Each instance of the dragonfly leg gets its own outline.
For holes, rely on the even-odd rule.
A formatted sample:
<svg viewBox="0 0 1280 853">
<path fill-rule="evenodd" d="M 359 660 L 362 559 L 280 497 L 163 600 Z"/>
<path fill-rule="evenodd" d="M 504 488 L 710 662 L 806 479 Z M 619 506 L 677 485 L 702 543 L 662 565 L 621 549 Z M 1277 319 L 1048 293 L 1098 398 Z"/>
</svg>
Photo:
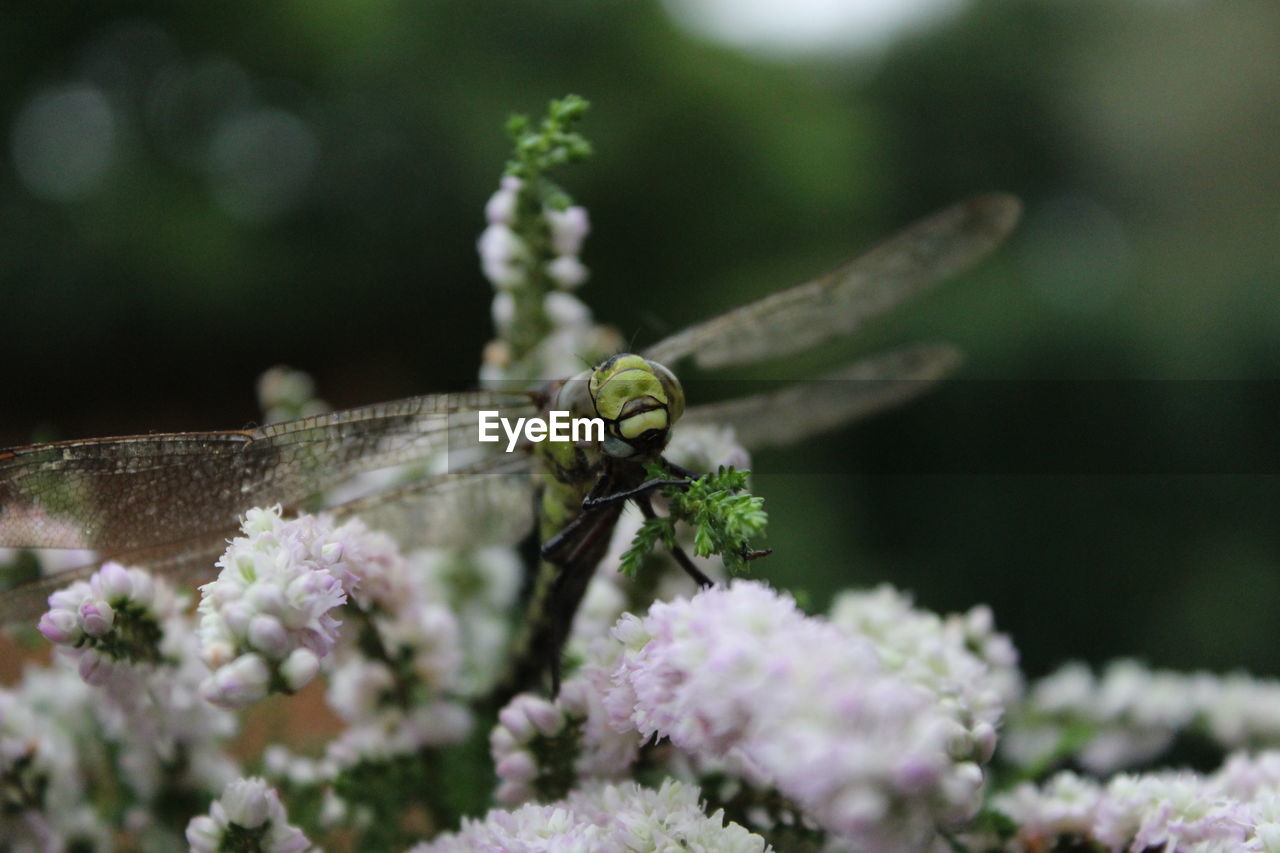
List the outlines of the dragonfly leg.
<svg viewBox="0 0 1280 853">
<path fill-rule="evenodd" d="M 574 543 L 585 525 L 586 513 L 578 515 L 569 522 L 557 533 L 540 545 L 540 554 L 542 558 L 556 564 L 563 564 L 566 549 Z"/>
<path fill-rule="evenodd" d="M 597 497 L 589 494 L 583 502 L 583 509 L 588 510 L 610 505 L 623 503 L 627 500 L 639 500 L 658 488 L 670 487 L 687 488 L 693 480 L 687 478 L 673 479 L 666 478 L 649 480 L 633 488 Z"/>
<path fill-rule="evenodd" d="M 669 549 L 676 561 L 695 582 L 703 589 L 714 585 L 713 581 L 694 565 L 691 559 L 680 546 L 673 544 Z M 644 495 L 634 501 L 646 519 L 655 518 L 656 514 L 648 497 Z"/>
<path fill-rule="evenodd" d="M 671 473 L 675 474 L 680 477 L 690 480 L 696 480 L 703 476 L 703 474 L 686 468 L 676 463 L 669 460 L 665 457 L 661 457 L 661 461 Z"/>
<path fill-rule="evenodd" d="M 540 548 L 541 558 L 557 564 L 565 564 L 566 548 L 579 541 L 582 529 L 588 524 L 589 514 L 584 511 L 573 518 L 558 532 L 543 543 Z M 607 492 L 612 486 L 613 478 L 607 474 L 595 483 L 584 501 L 584 510 L 589 508 L 587 502 L 596 500 L 599 496 Z"/>
</svg>

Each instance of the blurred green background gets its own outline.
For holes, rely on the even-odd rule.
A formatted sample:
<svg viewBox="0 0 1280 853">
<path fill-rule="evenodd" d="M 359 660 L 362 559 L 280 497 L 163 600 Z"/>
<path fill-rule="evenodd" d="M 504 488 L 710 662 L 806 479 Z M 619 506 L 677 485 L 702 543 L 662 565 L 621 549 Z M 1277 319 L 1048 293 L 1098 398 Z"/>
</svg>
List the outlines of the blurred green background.
<svg viewBox="0 0 1280 853">
<path fill-rule="evenodd" d="M 452 2 L 328 1 L 31 5 L 8 11 L 0 48 L 0 330 L 0 445 L 93 434 L 238 427 L 257 418 L 254 379 L 278 362 L 309 370 L 330 402 L 345 406 L 472 384 L 489 327 L 489 295 L 473 247 L 506 153 L 503 119 L 574 91 L 595 104 L 584 126 L 598 156 L 560 176 L 594 221 L 584 258 L 594 275 L 581 295 L 638 343 L 822 270 L 928 211 L 977 191 L 1007 189 L 1027 202 L 1024 226 L 993 259 L 851 347 L 944 337 L 969 353 L 962 375 L 928 400 L 808 447 L 755 460 L 776 551 L 757 571 L 822 603 L 840 586 L 894 582 L 937 610 L 989 602 L 1036 674 L 1069 657 L 1139 656 L 1159 665 L 1279 671 L 1280 546 L 1276 379 L 1280 377 L 1280 9 L 1274 1 L 973 0 L 899 26 L 894 13 L 931 4 L 849 3 L 843 23 L 816 17 L 840 5 L 716 0 L 472 0 Z M 809 363 L 777 366 L 772 375 L 806 376 Z"/>
</svg>

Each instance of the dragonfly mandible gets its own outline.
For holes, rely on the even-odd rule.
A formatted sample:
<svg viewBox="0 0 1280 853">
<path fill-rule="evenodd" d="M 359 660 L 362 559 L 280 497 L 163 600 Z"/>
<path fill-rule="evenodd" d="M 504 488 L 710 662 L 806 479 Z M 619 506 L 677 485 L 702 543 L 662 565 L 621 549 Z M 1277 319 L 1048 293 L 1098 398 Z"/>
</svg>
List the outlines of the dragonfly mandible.
<svg viewBox="0 0 1280 853">
<path fill-rule="evenodd" d="M 620 401 L 605 442 L 589 447 L 567 475 L 543 453 L 485 452 L 463 464 L 390 489 L 323 507 L 316 502 L 359 475 L 447 452 L 474 436 L 476 411 L 497 410 L 510 417 L 535 415 L 549 406 L 563 382 L 525 393 L 482 391 L 425 395 L 242 430 L 175 433 L 65 441 L 0 450 L 0 547 L 95 549 L 100 556 L 168 575 L 180 584 L 212 576 L 214 561 L 236 531 L 241 514 L 253 507 L 280 504 L 287 509 L 322 509 L 340 518 L 355 516 L 396 536 L 404 546 L 464 547 L 521 541 L 533 528 L 536 512 L 544 516 L 540 531 L 560 594 L 578 598 L 601 556 L 621 504 L 601 491 L 634 491 L 642 482 L 641 463 L 661 452 L 678 413 L 674 399 L 662 401 L 663 416 L 646 415 L 643 430 L 623 428 L 628 400 Z M 1002 241 L 1020 216 L 1020 203 L 1010 195 L 992 194 L 971 198 L 931 215 L 828 274 L 762 298 L 672 335 L 635 355 L 616 356 L 595 370 L 609 370 L 626 358 L 661 377 L 688 360 L 705 370 L 741 366 L 799 353 L 861 329 L 868 321 L 977 261 Z M 730 425 L 747 449 L 789 444 L 905 401 L 951 370 L 958 356 L 946 345 L 915 345 L 862 359 L 821 378 L 844 381 L 845 393 L 832 395 L 830 382 L 800 382 L 773 392 L 687 408 L 681 422 Z M 49 593 L 93 571 L 97 564 L 28 582 L 0 596 L 0 625 L 38 617 Z M 555 659 L 569 627 L 543 619 L 528 642 Z M 534 679 L 538 665 L 532 663 L 517 680 Z M 572 616 L 573 608 L 558 607 L 559 621 Z M 536 511 L 534 492 L 543 492 Z"/>
</svg>

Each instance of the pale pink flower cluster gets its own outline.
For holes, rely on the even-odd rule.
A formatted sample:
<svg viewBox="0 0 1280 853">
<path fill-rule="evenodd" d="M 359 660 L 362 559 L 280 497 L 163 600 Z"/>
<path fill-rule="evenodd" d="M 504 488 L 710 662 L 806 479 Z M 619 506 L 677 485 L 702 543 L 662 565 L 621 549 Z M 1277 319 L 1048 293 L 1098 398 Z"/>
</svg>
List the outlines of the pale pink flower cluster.
<svg viewBox="0 0 1280 853">
<path fill-rule="evenodd" d="M 457 623 L 459 635 L 460 666 L 454 684 L 454 692 L 468 696 L 477 696 L 488 692 L 502 673 L 511 629 L 510 613 L 517 603 L 525 566 L 515 549 L 504 546 L 492 546 L 461 551 L 432 548 L 419 549 L 408 554 L 408 573 L 417 597 L 444 605 Z"/>
<path fill-rule="evenodd" d="M 1167 749 L 1180 731 L 1193 730 L 1210 738 L 1226 750 L 1280 745 L 1280 680 L 1255 678 L 1244 674 L 1183 673 L 1166 670 L 1154 670 L 1132 660 L 1118 660 L 1097 676 L 1084 664 L 1073 663 L 1034 683 L 1002 746 L 1002 756 L 1015 763 L 1032 765 L 1057 749 L 1065 730 L 1077 731 L 1084 725 L 1094 733 L 1073 756 L 1083 768 L 1098 775 L 1150 761 Z"/>
<path fill-rule="evenodd" d="M 1117 775 L 1104 784 L 1063 771 L 1038 787 L 1028 782 L 994 799 L 993 807 L 1018 825 L 1013 848 L 1016 852 L 1052 849 L 1058 839 L 1076 838 L 1110 851 L 1166 850 L 1181 853 L 1216 853 L 1228 851 L 1280 851 L 1280 751 L 1251 755 L 1236 753 L 1216 772 L 1207 776 L 1184 771 L 1166 771 Z"/>
<path fill-rule="evenodd" d="M 186 829 L 186 837 L 192 853 L 214 853 L 229 849 L 251 849 L 267 853 L 303 853 L 312 849 L 312 845 L 299 828 L 289 825 L 287 815 L 276 791 L 263 780 L 257 777 L 237 780 L 227 785 L 220 798 L 212 804 L 209 814 L 192 818 Z M 254 847 L 231 846 L 237 839 L 243 845 L 245 837 L 252 837 L 256 843 Z"/>
<path fill-rule="evenodd" d="M 770 849 L 763 838 L 732 822 L 726 824 L 722 810 L 707 816 L 701 804 L 698 788 L 668 779 L 657 791 L 634 784 L 606 785 L 572 793 L 567 799 L 546 805 L 529 804 L 513 811 L 493 810 L 482 820 L 467 819 L 460 830 L 412 848 L 411 853 L 471 853 L 475 851 L 502 851 L 506 853 L 656 853 L 679 850 L 702 851 L 706 853 L 765 853 Z"/>
<path fill-rule="evenodd" d="M 329 762 L 340 770 L 366 760 L 377 761 L 463 740 L 471 730 L 472 716 L 466 706 L 454 699 L 463 667 L 463 636 L 458 617 L 419 561 L 413 564 L 401 556 L 393 541 L 381 534 L 368 532 L 353 538 L 346 556 L 362 580 L 353 597 L 361 604 L 363 622 L 348 642 L 338 646 L 326 696 L 329 704 L 350 726 L 325 750 Z M 367 641 L 374 635 L 383 652 L 373 657 L 368 652 Z"/>
<path fill-rule="evenodd" d="M 202 689 L 207 700 L 226 707 L 243 707 L 265 696 L 275 678 L 288 690 L 297 690 L 314 678 L 337 639 L 338 620 L 330 612 L 344 603 L 359 581 L 347 553 L 357 549 L 365 527 L 353 521 L 337 529 L 325 516 L 305 516 L 285 522 L 279 507 L 249 510 L 242 524 L 242 536 L 235 538 L 217 564 L 220 570 L 216 580 L 201 587 L 199 631 L 204 661 L 214 670 Z"/>
<path fill-rule="evenodd" d="M 490 733 L 490 751 L 500 783 L 494 798 L 503 805 L 514 805 L 534 799 L 546 799 L 543 790 L 547 785 L 569 787 L 580 779 L 618 778 L 630 768 L 638 754 L 640 739 L 636 731 L 620 732 L 613 729 L 601 700 L 603 693 L 585 672 L 564 683 L 555 702 L 532 694 L 519 694 L 499 712 L 498 723 Z M 555 774 L 569 769 L 571 764 L 572 779 L 556 779 Z M 541 764 L 539 756 L 557 758 L 552 764 Z M 590 670 L 596 678 L 602 676 L 601 670 Z"/>
<path fill-rule="evenodd" d="M 525 267 L 531 258 L 531 250 L 511 227 L 515 223 L 518 211 L 519 194 L 524 182 L 514 176 L 506 176 L 501 180 L 500 187 L 486 204 L 485 213 L 488 226 L 482 233 L 477 243 L 483 274 L 499 291 L 508 291 L 524 283 L 527 275 Z"/>
<path fill-rule="evenodd" d="M 573 722 L 558 705 L 542 697 L 527 693 L 516 696 L 498 714 L 498 724 L 490 733 L 490 751 L 500 783 L 494 797 L 498 802 L 507 805 L 522 803 L 535 797 L 540 777 L 552 772 L 555 768 L 541 767 L 536 756 L 540 743 L 563 735 Z"/>
<path fill-rule="evenodd" d="M 578 256 L 591 227 L 586 209 L 575 205 L 561 210 L 545 207 L 533 214 L 520 212 L 520 193 L 528 191 L 521 179 L 506 175 L 486 206 L 487 226 L 477 241 L 483 273 L 495 289 L 491 315 L 499 338 L 486 351 L 480 379 L 491 386 L 508 379 L 559 378 L 574 374 L 581 368 L 582 354 L 615 351 L 621 343 L 614 331 L 595 325 L 589 308 L 572 294 L 590 275 Z M 516 325 L 518 311 L 540 311 L 551 327 L 522 364 L 512 364 L 506 337 Z M 520 236 L 530 228 L 547 230 L 547 246 L 536 249 Z M 522 215 L 535 221 L 520 221 Z"/>
<path fill-rule="evenodd" d="M 758 583 L 739 582 L 701 592 L 690 600 L 655 603 L 646 617 L 624 616 L 613 632 L 624 648 L 603 699 L 617 728 L 665 738 L 690 753 L 728 759 L 756 786 L 772 786 L 799 806 L 806 816 L 856 845 L 925 845 L 932 841 L 936 826 L 956 825 L 971 816 L 980 804 L 983 776 L 980 764 L 989 752 L 989 744 L 973 735 L 974 723 L 968 710 L 930 685 L 904 677 L 899 663 L 885 661 L 874 639 L 802 614 L 791 599 Z M 995 724 L 994 708 L 984 708 L 989 723 Z"/>
<path fill-rule="evenodd" d="M 90 687 L 67 665 L 27 669 L 20 684 L 12 690 L 0 690 L 0 787 L 8 804 L 22 807 L 0 811 L 0 838 L 10 842 L 16 850 L 111 849 L 112 830 L 94 804 L 95 793 L 109 787 L 126 793 L 134 805 L 127 817 L 130 830 L 163 849 L 163 829 L 153 825 L 149 808 L 159 794 L 202 797 L 219 789 L 238 772 L 224 748 L 236 725 L 233 716 L 206 703 L 196 695 L 197 680 L 206 670 L 194 654 L 182 655 L 173 643 L 192 643 L 190 631 L 178 632 L 169 624 L 163 641 L 166 663 L 119 666 L 103 688 Z"/>
<path fill-rule="evenodd" d="M 979 605 L 966 613 L 943 616 L 914 607 L 910 596 L 886 584 L 869 591 L 843 591 L 835 598 L 828 614 L 831 623 L 845 632 L 872 640 L 882 665 L 909 681 L 929 689 L 965 731 L 966 742 L 952 744 L 952 752 L 976 754 L 983 763 L 992 756 L 1003 711 L 1020 697 L 1021 683 L 1017 653 L 1009 637 L 996 631 L 990 609 Z"/>
<path fill-rule="evenodd" d="M 501 181 L 499 190 L 489 199 L 485 209 L 488 225 L 477 242 L 483 273 L 501 291 L 510 291 L 526 283 L 529 265 L 536 261 L 530 248 L 514 230 L 519 213 L 519 195 L 524 185 L 520 178 L 506 176 Z M 563 210 L 543 209 L 542 215 L 551 239 L 551 258 L 545 262 L 545 272 L 557 286 L 567 290 L 577 288 L 588 278 L 588 272 L 579 259 L 582 244 L 591 229 L 585 207 L 571 206 Z"/>
<path fill-rule="evenodd" d="M 0 836 L 17 849 L 48 850 L 61 849 L 84 834 L 67 819 L 80 810 L 87 785 L 73 728 L 61 725 L 62 720 L 74 717 L 89 718 L 89 689 L 75 675 L 69 675 L 60 685 L 64 690 L 63 718 L 45 716 L 46 710 L 32 700 L 26 683 L 12 690 L 0 689 L 0 786 L 4 807 L 0 809 Z"/>
<path fill-rule="evenodd" d="M 49 608 L 39 620 L 39 631 L 76 665 L 81 676 L 88 683 L 99 685 L 108 683 L 119 666 L 159 660 L 160 652 L 157 643 L 162 634 L 161 625 L 179 613 L 182 603 L 167 585 L 155 583 L 149 574 L 139 569 L 125 567 L 115 562 L 107 562 L 86 581 L 77 581 L 49 596 Z"/>
<path fill-rule="evenodd" d="M 161 647 L 165 654 L 165 663 L 120 669 L 104 688 L 109 701 L 97 703 L 95 710 L 101 732 L 118 747 L 117 760 L 134 790 L 148 800 L 162 793 L 165 786 L 181 785 L 196 792 L 215 791 L 238 773 L 236 764 L 224 750 L 238 728 L 233 714 L 204 700 L 201 689 L 210 672 L 199 656 L 199 643 L 189 616 L 168 621 Z"/>
<path fill-rule="evenodd" d="M 94 704 L 93 725 L 115 746 L 116 761 L 128 775 L 132 789 L 146 799 L 155 795 L 165 773 L 170 780 L 203 792 L 212 784 L 222 785 L 235 768 L 221 749 L 235 731 L 235 719 L 202 700 L 197 689 L 210 672 L 200 659 L 191 618 L 185 610 L 185 597 L 176 595 L 169 585 L 142 570 L 108 562 L 86 581 L 77 582 L 49 596 L 51 608 L 41 619 L 40 627 L 45 636 L 59 644 L 60 656 L 76 667 L 82 679 L 105 692 Z M 29 675 L 31 685 L 47 682 Z M 173 775 L 180 764 L 182 779 Z"/>
</svg>

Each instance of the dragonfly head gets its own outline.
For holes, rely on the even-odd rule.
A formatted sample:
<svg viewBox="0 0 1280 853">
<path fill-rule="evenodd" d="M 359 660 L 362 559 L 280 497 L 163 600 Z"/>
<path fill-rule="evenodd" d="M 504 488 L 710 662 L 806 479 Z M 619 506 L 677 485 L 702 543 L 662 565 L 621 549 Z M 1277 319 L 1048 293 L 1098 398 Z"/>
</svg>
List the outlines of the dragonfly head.
<svg viewBox="0 0 1280 853">
<path fill-rule="evenodd" d="M 641 460 L 656 457 L 666 447 L 672 426 L 684 411 L 684 395 L 679 382 L 665 366 L 633 354 L 620 354 L 612 357 L 591 372 L 588 389 L 596 414 L 605 421 L 604 452 L 613 457 Z"/>
</svg>

